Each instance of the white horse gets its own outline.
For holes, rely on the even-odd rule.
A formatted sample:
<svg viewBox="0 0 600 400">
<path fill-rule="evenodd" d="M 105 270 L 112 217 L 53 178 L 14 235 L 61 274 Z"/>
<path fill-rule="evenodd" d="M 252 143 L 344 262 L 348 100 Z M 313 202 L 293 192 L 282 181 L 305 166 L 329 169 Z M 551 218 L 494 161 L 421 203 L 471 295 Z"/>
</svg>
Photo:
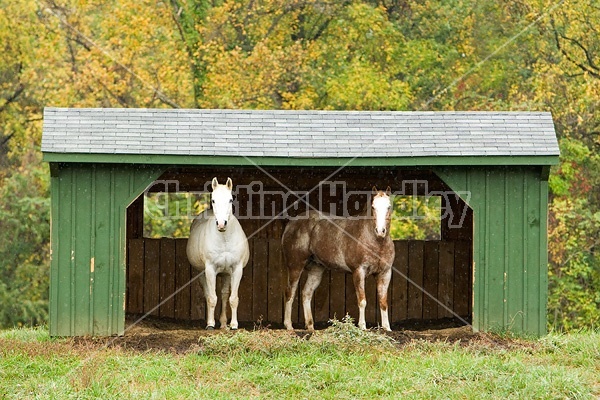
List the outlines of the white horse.
<svg viewBox="0 0 600 400">
<path fill-rule="evenodd" d="M 244 268 L 249 260 L 249 247 L 247 238 L 239 222 L 232 212 L 232 181 L 229 177 L 225 185 L 220 185 L 216 177 L 212 179 L 212 187 L 211 200 L 212 210 L 206 210 L 195 219 L 191 227 L 189 239 L 187 245 L 187 256 L 191 265 L 203 274 L 199 278 L 202 284 L 207 304 L 207 329 L 214 329 L 215 325 L 214 313 L 217 301 L 216 288 L 216 278 L 219 273 L 225 275 L 223 280 L 221 314 L 219 319 L 221 328 L 225 328 L 227 324 L 227 299 L 232 310 L 230 329 L 238 329 L 237 309 L 239 302 L 238 291 Z"/>
</svg>

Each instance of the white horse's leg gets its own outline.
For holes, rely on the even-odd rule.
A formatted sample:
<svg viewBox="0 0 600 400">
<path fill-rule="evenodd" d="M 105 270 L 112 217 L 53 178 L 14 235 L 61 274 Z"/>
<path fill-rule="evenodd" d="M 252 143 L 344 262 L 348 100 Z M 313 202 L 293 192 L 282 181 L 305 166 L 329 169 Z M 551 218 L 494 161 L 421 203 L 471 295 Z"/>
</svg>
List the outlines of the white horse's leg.
<svg viewBox="0 0 600 400">
<path fill-rule="evenodd" d="M 227 326 L 227 308 L 230 291 L 230 285 L 231 277 L 223 273 L 221 276 L 222 285 L 221 292 L 221 310 L 219 319 L 220 321 L 220 329 L 225 329 Z"/>
<path fill-rule="evenodd" d="M 391 278 L 392 272 L 391 267 L 390 269 L 377 275 L 377 290 L 378 298 L 380 309 L 381 317 L 381 321 L 383 329 L 387 331 L 391 331 L 388 314 L 388 310 L 387 297 L 388 289 Z"/>
<path fill-rule="evenodd" d="M 231 329 L 238 329 L 237 310 L 239 302 L 238 292 L 243 273 L 243 268 L 244 266 L 241 262 L 234 267 L 230 278 L 231 280 L 231 294 L 229 298 L 229 302 L 231 307 L 232 316 L 230 325 Z"/>
<path fill-rule="evenodd" d="M 297 289 L 301 274 L 304 268 L 298 269 L 288 269 L 288 284 L 286 290 L 286 297 L 284 317 L 284 324 L 287 330 L 293 330 L 292 319 L 291 321 L 292 308 Z"/>
<path fill-rule="evenodd" d="M 324 270 L 324 267 L 313 263 L 307 269 L 307 279 L 304 286 L 302 293 L 303 307 L 305 323 L 306 329 L 310 330 L 314 330 L 314 321 L 312 315 L 311 306 L 311 302 L 314 292 L 319 285 L 321 281 Z"/>
<path fill-rule="evenodd" d="M 366 329 L 365 312 L 367 302 L 366 301 L 365 291 L 364 286 L 365 277 L 365 273 L 364 268 L 360 267 L 353 272 L 353 281 L 355 288 L 359 310 L 359 317 L 358 324 L 359 328 L 364 330 Z"/>
<path fill-rule="evenodd" d="M 205 270 L 205 296 L 207 304 L 207 325 L 206 329 L 214 329 L 215 325 L 215 318 L 214 318 L 216 303 L 217 305 L 216 284 L 216 273 L 214 267 L 211 265 L 207 264 Z"/>
</svg>

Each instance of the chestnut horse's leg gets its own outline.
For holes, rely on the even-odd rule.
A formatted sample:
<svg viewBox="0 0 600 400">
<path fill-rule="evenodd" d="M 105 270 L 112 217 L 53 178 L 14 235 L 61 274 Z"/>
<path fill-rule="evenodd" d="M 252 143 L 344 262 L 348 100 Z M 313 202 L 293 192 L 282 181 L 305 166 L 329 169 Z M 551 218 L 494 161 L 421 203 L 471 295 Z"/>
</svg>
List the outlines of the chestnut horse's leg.
<svg viewBox="0 0 600 400">
<path fill-rule="evenodd" d="M 366 303 L 365 288 L 365 271 L 362 266 L 353 271 L 353 281 L 355 288 L 359 310 L 359 317 L 358 324 L 359 328 L 364 330 L 366 329 L 365 312 L 367 301 Z"/>
<path fill-rule="evenodd" d="M 379 304 L 380 308 L 382 328 L 387 331 L 391 331 L 388 314 L 388 308 L 387 297 L 388 289 L 391 278 L 392 272 L 391 268 L 386 271 L 379 273 L 377 277 L 377 291 Z"/>
<path fill-rule="evenodd" d="M 306 330 L 314 330 L 314 322 L 311 309 L 311 302 L 314 292 L 319 285 L 321 281 L 324 270 L 324 267 L 316 263 L 312 263 L 307 266 L 307 278 L 302 293 L 303 307 Z"/>
<path fill-rule="evenodd" d="M 291 318 L 292 308 L 294 299 L 302 272 L 304 268 L 304 264 L 297 264 L 292 266 L 288 263 L 288 283 L 285 294 L 286 298 L 285 304 L 284 323 L 285 327 L 289 330 L 293 330 Z"/>
</svg>

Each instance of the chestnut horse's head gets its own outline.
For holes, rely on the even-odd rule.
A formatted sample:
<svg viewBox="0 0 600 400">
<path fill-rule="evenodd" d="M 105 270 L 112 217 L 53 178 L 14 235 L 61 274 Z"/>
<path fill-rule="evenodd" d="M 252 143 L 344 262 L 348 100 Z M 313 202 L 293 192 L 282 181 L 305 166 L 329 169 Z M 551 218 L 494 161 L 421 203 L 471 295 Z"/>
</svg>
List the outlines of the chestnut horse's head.
<svg viewBox="0 0 600 400">
<path fill-rule="evenodd" d="M 233 209 L 232 182 L 231 178 L 228 178 L 225 185 L 219 184 L 216 176 L 212 181 L 211 203 L 218 231 L 224 232 L 227 228 L 227 223 L 230 218 Z"/>
<path fill-rule="evenodd" d="M 385 192 L 380 190 L 373 186 L 372 212 L 374 217 L 375 225 L 375 233 L 377 237 L 382 238 L 389 234 L 390 223 L 391 219 L 392 205 L 390 196 L 391 194 L 391 188 L 388 186 Z"/>
</svg>

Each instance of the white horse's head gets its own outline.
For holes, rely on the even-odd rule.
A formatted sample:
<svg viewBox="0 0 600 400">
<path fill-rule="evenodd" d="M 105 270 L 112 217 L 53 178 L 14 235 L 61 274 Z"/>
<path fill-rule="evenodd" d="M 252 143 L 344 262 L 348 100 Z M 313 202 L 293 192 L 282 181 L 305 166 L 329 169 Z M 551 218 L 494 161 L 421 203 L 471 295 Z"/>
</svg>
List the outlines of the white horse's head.
<svg viewBox="0 0 600 400">
<path fill-rule="evenodd" d="M 391 192 L 391 188 L 388 186 L 385 192 L 377 190 L 374 185 L 373 190 L 372 208 L 375 221 L 375 232 L 378 237 L 383 238 L 388 234 L 391 217 L 392 207 L 390 196 Z"/>
<path fill-rule="evenodd" d="M 232 192 L 232 181 L 229 177 L 225 185 L 219 184 L 216 176 L 212 181 L 212 186 L 211 201 L 213 212 L 215 216 L 216 223 L 218 231 L 224 232 L 227 228 L 227 224 L 232 214 L 233 197 Z"/>
</svg>

